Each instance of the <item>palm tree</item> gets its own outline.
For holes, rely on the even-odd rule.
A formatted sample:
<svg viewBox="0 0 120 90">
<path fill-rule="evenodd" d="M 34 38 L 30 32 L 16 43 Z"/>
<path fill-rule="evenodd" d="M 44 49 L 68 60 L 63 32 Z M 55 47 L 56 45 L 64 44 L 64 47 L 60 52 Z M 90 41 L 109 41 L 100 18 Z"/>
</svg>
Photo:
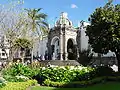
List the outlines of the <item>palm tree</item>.
<svg viewBox="0 0 120 90">
<path fill-rule="evenodd" d="M 31 21 L 27 23 L 30 24 L 28 26 L 32 28 L 29 30 L 33 30 L 30 32 L 32 32 L 32 36 L 36 35 L 36 34 L 40 37 L 38 39 L 40 42 L 41 37 L 46 36 L 48 33 L 48 25 L 46 21 L 47 15 L 43 13 L 40 12 L 42 8 L 38 8 L 40 9 L 25 9 L 27 12 L 28 17 L 30 20 L 28 21 Z M 32 52 L 32 61 L 33 59 L 33 50 Z"/>
<path fill-rule="evenodd" d="M 43 13 L 41 13 L 40 11 L 41 11 L 42 8 L 39 8 L 39 9 L 25 9 L 27 12 L 28 17 L 30 19 L 29 25 L 31 26 L 31 30 L 32 30 L 32 32 L 37 32 L 37 34 L 41 36 L 41 35 L 46 35 L 48 33 L 48 24 L 47 24 L 46 18 L 47 18 L 47 15 Z M 40 13 L 39 12 L 40 12 Z"/>
</svg>

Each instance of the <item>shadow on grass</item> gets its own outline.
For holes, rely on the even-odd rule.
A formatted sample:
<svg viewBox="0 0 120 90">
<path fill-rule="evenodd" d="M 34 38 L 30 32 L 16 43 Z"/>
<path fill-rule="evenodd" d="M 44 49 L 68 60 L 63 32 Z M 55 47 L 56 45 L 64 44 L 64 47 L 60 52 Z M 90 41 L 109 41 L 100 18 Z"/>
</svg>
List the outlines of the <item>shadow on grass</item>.
<svg viewBox="0 0 120 90">
<path fill-rule="evenodd" d="M 31 89 L 32 90 L 120 90 L 120 82 L 105 82 L 107 83 L 96 84 L 91 86 L 80 88 L 59 88 L 51 87 L 37 86 Z"/>
</svg>

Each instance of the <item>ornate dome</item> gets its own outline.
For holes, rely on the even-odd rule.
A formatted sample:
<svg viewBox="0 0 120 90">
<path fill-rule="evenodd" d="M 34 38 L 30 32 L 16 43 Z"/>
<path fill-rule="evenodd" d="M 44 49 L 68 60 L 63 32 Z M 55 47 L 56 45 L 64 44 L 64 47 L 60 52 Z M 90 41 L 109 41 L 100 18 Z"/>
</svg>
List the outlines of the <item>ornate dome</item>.
<svg viewBox="0 0 120 90">
<path fill-rule="evenodd" d="M 67 15 L 69 15 L 65 12 L 63 12 L 60 14 L 60 18 L 57 20 L 56 25 L 57 26 L 64 25 L 65 24 L 67 26 L 72 26 L 72 22 L 68 19 Z"/>
</svg>

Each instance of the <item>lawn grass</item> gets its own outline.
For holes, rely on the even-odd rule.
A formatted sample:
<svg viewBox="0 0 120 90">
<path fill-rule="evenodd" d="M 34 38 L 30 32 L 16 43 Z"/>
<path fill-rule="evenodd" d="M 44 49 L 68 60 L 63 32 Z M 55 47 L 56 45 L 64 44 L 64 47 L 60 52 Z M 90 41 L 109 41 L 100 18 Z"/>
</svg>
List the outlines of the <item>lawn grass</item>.
<svg viewBox="0 0 120 90">
<path fill-rule="evenodd" d="M 102 84 L 98 84 L 91 86 L 90 86 L 83 88 L 61 88 L 49 87 L 37 86 L 32 88 L 31 90 L 120 90 L 120 82 L 109 82 Z"/>
</svg>

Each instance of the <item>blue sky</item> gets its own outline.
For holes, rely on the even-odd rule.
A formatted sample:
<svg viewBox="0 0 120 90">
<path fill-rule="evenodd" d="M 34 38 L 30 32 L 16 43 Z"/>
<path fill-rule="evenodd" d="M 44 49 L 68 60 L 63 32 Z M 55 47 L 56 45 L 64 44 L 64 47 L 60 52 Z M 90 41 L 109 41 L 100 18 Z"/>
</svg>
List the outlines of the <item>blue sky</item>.
<svg viewBox="0 0 120 90">
<path fill-rule="evenodd" d="M 27 8 L 43 8 L 42 12 L 46 13 L 48 16 L 48 21 L 52 26 L 57 19 L 56 20 L 56 16 L 58 18 L 60 14 L 60 12 L 67 12 L 68 14 L 68 16 L 75 26 L 77 25 L 78 21 L 85 20 L 83 21 L 87 21 L 89 16 L 95 9 L 95 8 L 105 5 L 105 3 L 109 0 L 24 0 L 24 7 Z M 113 3 L 116 4 L 120 4 L 120 0 L 113 0 Z M 1 0 L 0 0 L 0 2 L 1 4 Z"/>
</svg>

